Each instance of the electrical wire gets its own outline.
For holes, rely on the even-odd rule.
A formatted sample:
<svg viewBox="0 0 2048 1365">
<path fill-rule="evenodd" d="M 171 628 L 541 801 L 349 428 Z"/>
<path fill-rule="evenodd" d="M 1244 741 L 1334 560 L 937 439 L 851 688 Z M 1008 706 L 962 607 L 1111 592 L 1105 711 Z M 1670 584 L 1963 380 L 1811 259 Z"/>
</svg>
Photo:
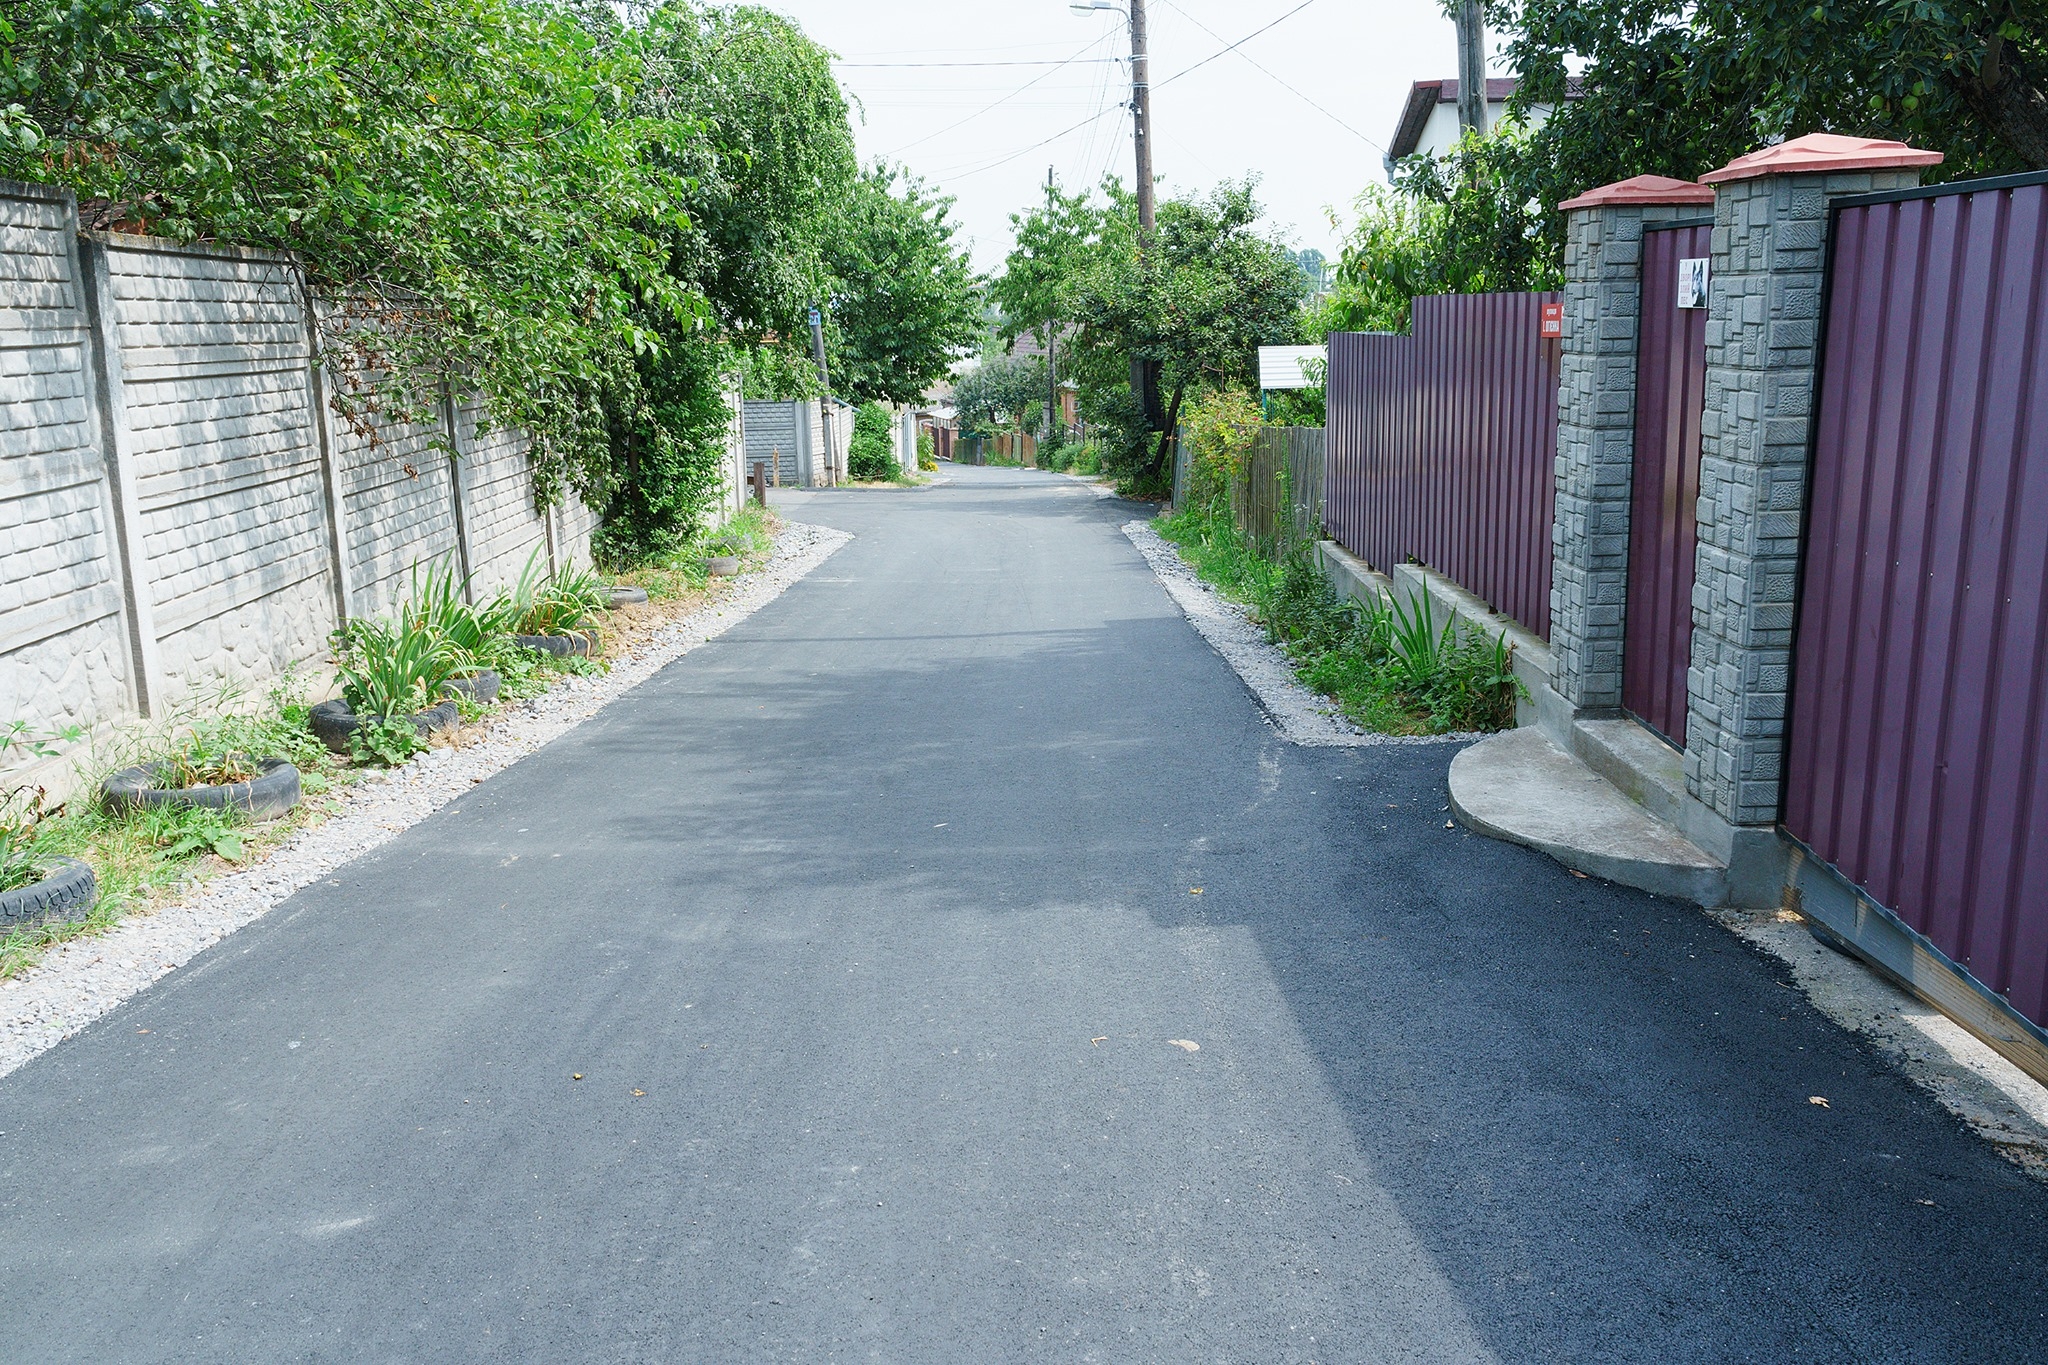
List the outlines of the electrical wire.
<svg viewBox="0 0 2048 1365">
<path fill-rule="evenodd" d="M 917 147 L 973 121 L 1018 96 L 1065 67 L 1079 61 L 1114 36 L 1113 31 L 1086 45 L 1076 53 L 1035 78 L 986 106 L 912 142 L 884 154 L 888 160 L 899 159 L 903 152 Z"/>
<path fill-rule="evenodd" d="M 1335 123 L 1375 149 L 1385 153 L 1386 147 L 1360 131 L 1252 57 L 1249 53 L 1238 51 L 1240 57 Z M 1221 37 L 1173 0 L 1164 0 L 1165 4 L 1206 34 L 1221 41 Z"/>
<path fill-rule="evenodd" d="M 955 180 L 970 177 L 999 167 L 1031 153 L 1099 120 L 1111 111 L 1106 108 L 1085 119 L 1017 151 L 985 164 L 956 172 L 939 175 L 934 179 Z M 1316 0 L 1302 0 L 1296 6 L 1249 34 L 1151 86 L 1155 92 L 1229 53 L 1314 4 Z"/>
<path fill-rule="evenodd" d="M 1074 64 L 1106 64 L 1126 62 L 1126 57 L 1053 60 L 949 61 L 919 62 L 852 62 L 834 61 L 833 65 L 842 69 L 895 69 L 1017 67 L 1051 66 L 1056 68 Z"/>
<path fill-rule="evenodd" d="M 1184 69 L 1153 86 L 1154 90 L 1162 88 L 1230 53 L 1236 51 L 1248 42 L 1313 4 L 1316 0 L 1302 0 L 1302 2 L 1254 32 Z M 1221 37 L 1212 33 L 1211 37 Z"/>
</svg>

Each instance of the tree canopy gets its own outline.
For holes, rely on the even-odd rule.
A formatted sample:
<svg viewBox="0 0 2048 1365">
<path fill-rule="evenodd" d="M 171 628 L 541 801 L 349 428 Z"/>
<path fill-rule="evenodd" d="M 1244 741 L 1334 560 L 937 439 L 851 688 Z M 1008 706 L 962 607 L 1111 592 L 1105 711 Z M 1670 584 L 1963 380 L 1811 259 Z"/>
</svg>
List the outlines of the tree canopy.
<svg viewBox="0 0 2048 1365">
<path fill-rule="evenodd" d="M 87 226 L 289 250 L 321 308 L 323 353 L 339 379 L 337 409 L 373 439 L 382 422 L 429 417 L 448 383 L 479 395 L 489 420 L 531 435 L 537 500 L 571 486 L 605 513 L 614 550 L 653 551 L 691 533 L 716 471 L 728 374 L 803 375 L 808 308 L 831 298 L 847 318 L 834 334 L 858 393 L 897 398 L 937 376 L 964 341 L 972 283 L 939 199 L 885 172 L 859 173 L 848 113 L 825 52 L 790 21 L 759 6 L 538 0 L 11 0 L 0 19 L 0 175 L 73 187 Z"/>
<path fill-rule="evenodd" d="M 859 401 L 914 403 L 972 346 L 983 328 L 980 285 L 963 250 L 952 243 L 957 227 L 947 219 L 953 200 L 932 195 L 916 176 L 878 164 L 858 177 L 843 204 L 827 255 L 833 279 L 828 352 L 834 390 Z"/>
</svg>

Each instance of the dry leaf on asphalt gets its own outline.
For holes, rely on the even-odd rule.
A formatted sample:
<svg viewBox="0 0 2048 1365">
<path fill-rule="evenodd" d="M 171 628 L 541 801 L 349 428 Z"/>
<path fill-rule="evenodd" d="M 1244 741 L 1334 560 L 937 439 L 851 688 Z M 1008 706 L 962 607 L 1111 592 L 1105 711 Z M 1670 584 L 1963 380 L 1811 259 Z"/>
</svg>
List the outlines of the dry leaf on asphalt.
<svg viewBox="0 0 2048 1365">
<path fill-rule="evenodd" d="M 1821 1096 L 1810 1096 L 1807 1102 L 1811 1105 L 1824 1108 L 1830 1108 L 1828 1099 Z"/>
<path fill-rule="evenodd" d="M 576 1080 L 579 1081 L 584 1078 L 582 1073 L 572 1073 L 572 1080 Z"/>
<path fill-rule="evenodd" d="M 1192 1053 L 1200 1050 L 1200 1045 L 1195 1041 L 1184 1039 L 1170 1039 L 1168 1043 L 1187 1052 Z"/>
</svg>

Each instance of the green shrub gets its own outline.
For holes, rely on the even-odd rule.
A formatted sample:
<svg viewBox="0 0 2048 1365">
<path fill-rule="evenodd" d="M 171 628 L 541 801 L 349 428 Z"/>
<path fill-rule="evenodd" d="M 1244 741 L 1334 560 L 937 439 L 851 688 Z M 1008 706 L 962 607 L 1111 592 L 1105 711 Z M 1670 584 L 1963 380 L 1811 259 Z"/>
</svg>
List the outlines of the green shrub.
<svg viewBox="0 0 2048 1365">
<path fill-rule="evenodd" d="M 848 473 L 852 479 L 864 481 L 880 481 L 894 479 L 899 473 L 890 437 L 891 419 L 888 410 L 879 403 L 866 403 L 857 410 L 848 457 Z"/>
<path fill-rule="evenodd" d="M 933 471 L 937 470 L 936 446 L 935 437 L 930 429 L 920 429 L 917 438 L 917 460 L 919 469 L 925 471 Z"/>
<path fill-rule="evenodd" d="M 1450 619 L 1439 621 L 1427 596 L 1408 604 L 1381 598 L 1363 603 L 1343 598 L 1331 588 L 1306 546 L 1298 548 L 1277 565 L 1255 552 L 1234 526 L 1227 510 L 1214 503 L 1162 518 L 1154 525 L 1201 575 L 1250 608 L 1272 640 L 1286 648 L 1303 682 L 1337 701 L 1345 713 L 1365 728 L 1385 733 L 1416 734 L 1495 730 L 1512 725 L 1520 686 L 1513 676 L 1505 633 L 1492 637 Z"/>
</svg>

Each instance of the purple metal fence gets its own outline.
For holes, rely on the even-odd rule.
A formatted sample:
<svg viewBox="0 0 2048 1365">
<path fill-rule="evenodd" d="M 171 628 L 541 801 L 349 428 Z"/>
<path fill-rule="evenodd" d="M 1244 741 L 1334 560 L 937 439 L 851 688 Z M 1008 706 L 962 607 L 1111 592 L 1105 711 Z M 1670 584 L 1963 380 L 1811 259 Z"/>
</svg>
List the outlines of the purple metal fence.
<svg viewBox="0 0 2048 1365">
<path fill-rule="evenodd" d="M 1706 309 L 1677 307 L 1679 261 L 1709 255 L 1711 224 L 1648 230 L 1643 233 L 1629 565 L 1623 661 L 1623 705 L 1682 749 L 1684 744 L 1688 686 L 1706 361 Z"/>
<path fill-rule="evenodd" d="M 1544 638 L 1548 638 L 1559 344 L 1539 337 L 1541 307 L 1560 296 L 1532 293 L 1422 297 L 1415 300 L 1411 335 L 1334 334 L 1328 339 L 1326 524 L 1340 545 L 1382 571 L 1413 559 L 1439 571 Z"/>
<path fill-rule="evenodd" d="M 1785 826 L 1815 852 L 2037 1024 L 2048 1020 L 2048 641 L 2048 184 L 2022 182 L 1846 200 L 1836 217 L 1789 738 Z"/>
</svg>

